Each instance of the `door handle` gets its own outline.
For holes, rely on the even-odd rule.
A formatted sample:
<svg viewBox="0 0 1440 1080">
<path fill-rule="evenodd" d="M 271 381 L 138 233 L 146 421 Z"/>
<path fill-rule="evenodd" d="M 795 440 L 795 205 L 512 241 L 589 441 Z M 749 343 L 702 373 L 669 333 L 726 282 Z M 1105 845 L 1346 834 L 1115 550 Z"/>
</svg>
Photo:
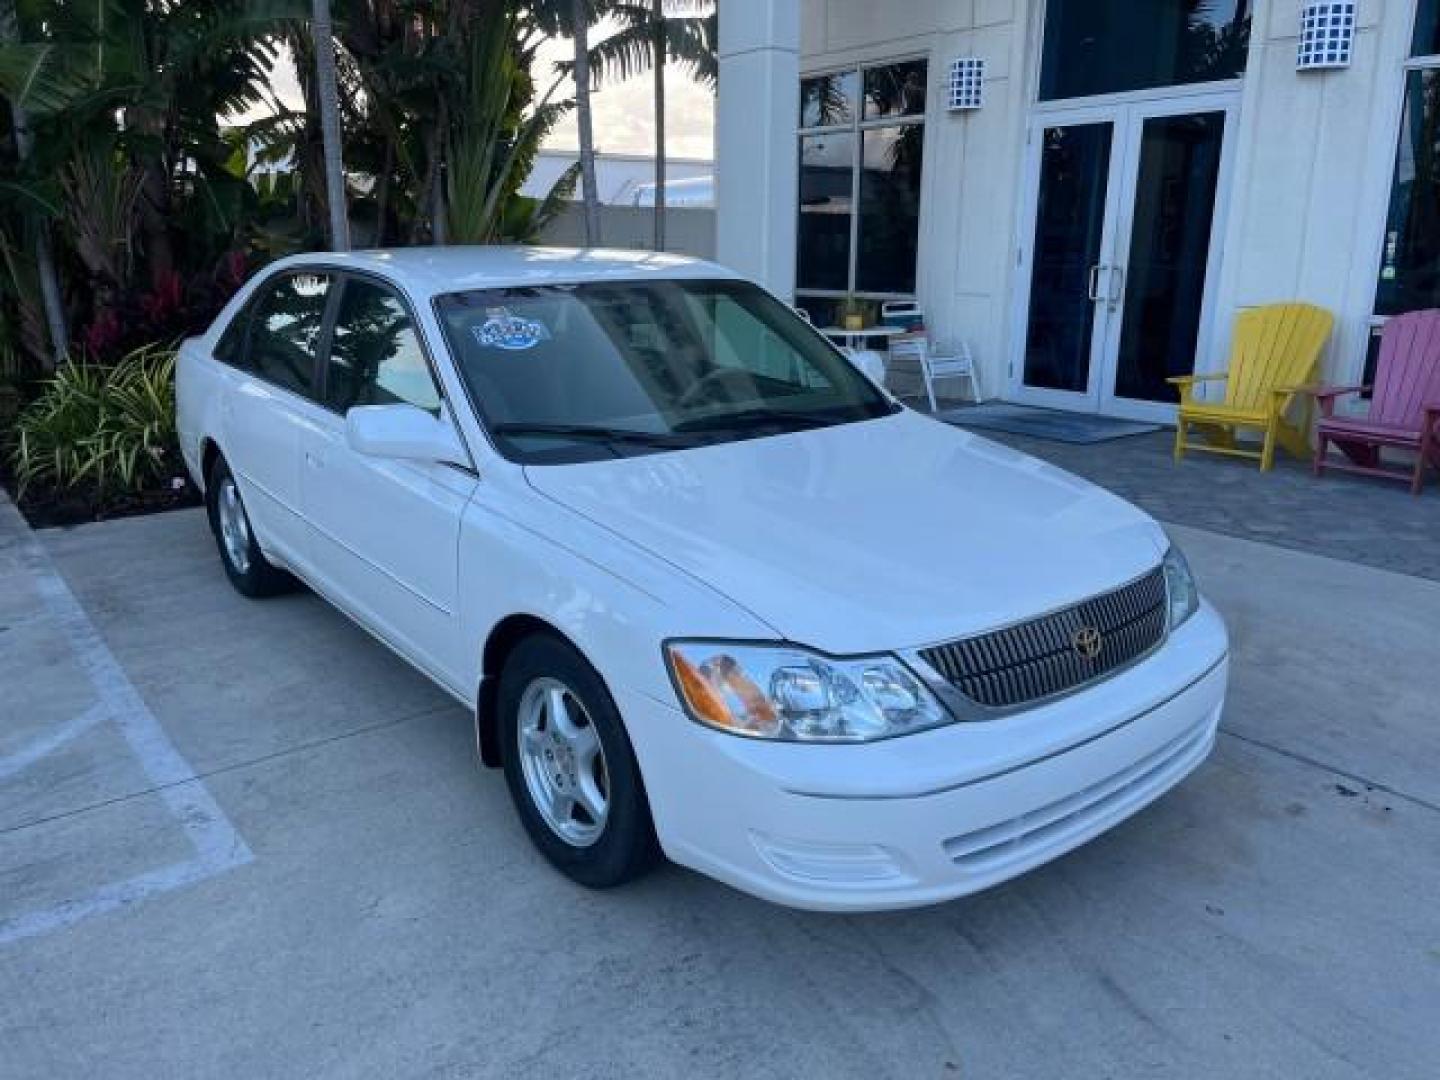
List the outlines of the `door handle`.
<svg viewBox="0 0 1440 1080">
<path fill-rule="evenodd" d="M 1102 268 L 1102 264 L 1095 264 L 1090 267 L 1088 277 L 1087 298 L 1092 302 L 1097 302 L 1101 299 L 1098 292 L 1098 277 L 1099 273 Z"/>
<path fill-rule="evenodd" d="M 311 468 L 320 469 L 324 467 L 325 461 L 323 456 L 307 450 L 305 453 L 305 458 L 306 462 Z"/>
<path fill-rule="evenodd" d="M 1110 286 L 1108 300 L 1110 310 L 1114 311 L 1123 294 L 1125 275 L 1125 268 L 1121 266 L 1110 267 Z"/>
</svg>

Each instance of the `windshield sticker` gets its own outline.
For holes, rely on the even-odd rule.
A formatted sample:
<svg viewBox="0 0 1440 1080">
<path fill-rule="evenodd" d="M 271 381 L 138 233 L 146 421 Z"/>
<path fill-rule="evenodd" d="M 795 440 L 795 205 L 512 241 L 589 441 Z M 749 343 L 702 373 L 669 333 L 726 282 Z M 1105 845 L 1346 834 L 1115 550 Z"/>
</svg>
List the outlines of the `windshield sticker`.
<svg viewBox="0 0 1440 1080">
<path fill-rule="evenodd" d="M 510 314 L 492 314 L 483 324 L 470 328 L 478 343 L 483 347 L 496 348 L 508 351 L 521 351 L 530 349 L 540 342 L 549 338 L 548 330 L 539 322 Z"/>
</svg>

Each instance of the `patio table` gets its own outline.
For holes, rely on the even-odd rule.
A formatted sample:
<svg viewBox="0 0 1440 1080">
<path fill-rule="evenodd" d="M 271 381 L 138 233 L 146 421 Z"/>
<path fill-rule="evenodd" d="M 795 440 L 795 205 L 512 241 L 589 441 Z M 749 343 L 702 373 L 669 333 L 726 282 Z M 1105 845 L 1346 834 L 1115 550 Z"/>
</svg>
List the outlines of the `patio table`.
<svg viewBox="0 0 1440 1080">
<path fill-rule="evenodd" d="M 884 339 L 908 333 L 908 328 L 893 326 L 875 326 L 858 330 L 835 326 L 817 328 L 820 333 L 829 338 L 845 338 L 844 346 L 851 349 L 864 348 L 871 339 Z"/>
</svg>

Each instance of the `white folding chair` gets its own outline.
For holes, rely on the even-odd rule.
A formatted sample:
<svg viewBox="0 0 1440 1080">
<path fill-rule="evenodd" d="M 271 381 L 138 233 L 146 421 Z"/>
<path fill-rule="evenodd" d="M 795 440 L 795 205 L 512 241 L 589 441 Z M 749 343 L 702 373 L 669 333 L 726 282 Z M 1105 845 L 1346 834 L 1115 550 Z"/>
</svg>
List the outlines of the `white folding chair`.
<svg viewBox="0 0 1440 1080">
<path fill-rule="evenodd" d="M 916 361 L 923 379 L 932 412 L 939 410 L 933 385 L 943 378 L 959 378 L 969 380 L 971 400 L 977 404 L 984 400 L 972 352 L 966 343 L 960 343 L 952 353 L 940 354 L 932 352 L 927 338 L 922 335 L 917 336 L 892 339 L 890 349 L 891 359 L 912 359 Z"/>
</svg>

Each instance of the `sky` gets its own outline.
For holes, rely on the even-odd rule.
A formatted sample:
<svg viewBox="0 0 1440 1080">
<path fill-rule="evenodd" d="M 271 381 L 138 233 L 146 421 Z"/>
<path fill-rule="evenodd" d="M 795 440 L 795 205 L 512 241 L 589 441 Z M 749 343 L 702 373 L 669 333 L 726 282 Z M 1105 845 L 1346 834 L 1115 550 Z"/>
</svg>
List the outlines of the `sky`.
<svg viewBox="0 0 1440 1080">
<path fill-rule="evenodd" d="M 624 82 L 609 84 L 592 96 L 595 140 L 597 152 L 650 155 L 654 152 L 653 77 L 647 72 Z M 672 65 L 666 72 L 667 157 L 710 159 L 713 155 L 713 96 L 711 91 Z M 542 93 L 549 86 L 555 61 L 570 59 L 574 47 L 568 39 L 553 39 L 541 44 L 535 74 Z M 276 95 L 293 109 L 302 106 L 292 60 L 286 54 L 276 64 L 271 81 Z M 545 144 L 547 149 L 573 150 L 579 145 L 573 112 L 551 133 Z M 573 93 L 573 84 L 567 79 L 554 97 L 559 101 Z M 607 32 L 604 23 L 595 30 L 592 42 Z M 241 122 L 256 118 L 247 114 Z"/>
</svg>

